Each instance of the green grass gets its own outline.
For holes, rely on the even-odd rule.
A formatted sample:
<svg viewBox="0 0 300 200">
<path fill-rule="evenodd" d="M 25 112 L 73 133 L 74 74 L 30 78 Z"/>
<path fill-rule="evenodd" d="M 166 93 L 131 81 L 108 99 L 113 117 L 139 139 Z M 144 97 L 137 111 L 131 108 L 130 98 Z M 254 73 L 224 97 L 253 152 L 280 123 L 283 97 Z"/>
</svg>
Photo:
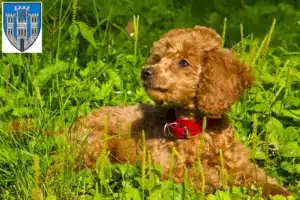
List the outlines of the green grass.
<svg viewBox="0 0 300 200">
<path fill-rule="evenodd" d="M 153 165 L 148 158 L 139 166 L 109 164 L 105 155 L 100 156 L 96 170 L 84 169 L 74 170 L 75 162 L 70 154 L 72 150 L 61 136 L 45 136 L 42 130 L 59 130 L 71 124 L 79 117 L 100 106 L 145 103 L 152 103 L 142 88 L 139 80 L 141 68 L 148 54 L 152 42 L 169 29 L 176 27 L 190 27 L 196 24 L 212 26 L 225 37 L 222 44 L 226 47 L 232 47 L 241 54 L 242 58 L 253 67 L 256 79 L 255 83 L 232 108 L 229 114 L 237 130 L 237 138 L 247 144 L 251 150 L 252 159 L 267 170 L 268 174 L 276 178 L 280 183 L 285 184 L 300 199 L 300 81 L 299 12 L 295 3 L 294 7 L 287 3 L 273 4 L 245 1 L 241 3 L 231 3 L 229 8 L 225 1 L 201 3 L 197 1 L 163 1 L 159 0 L 129 1 L 123 0 L 97 1 L 93 0 L 83 1 L 43 1 L 44 12 L 43 37 L 43 54 L 1 54 L 0 62 L 0 199 L 138 199 L 142 198 L 157 199 L 198 199 L 202 196 L 187 182 L 183 184 L 174 184 L 171 180 L 162 182 L 158 179 L 159 168 Z M 259 188 L 230 188 L 207 195 L 207 199 L 261 199 L 261 192 Z M 12 119 L 31 118 L 36 120 L 37 127 L 28 132 L 12 133 L 8 131 L 8 124 Z M 125 30 L 126 24 L 133 19 L 137 32 L 131 38 Z M 272 199 L 285 199 L 278 195 Z M 249 196 L 250 191 L 256 195 Z"/>
</svg>

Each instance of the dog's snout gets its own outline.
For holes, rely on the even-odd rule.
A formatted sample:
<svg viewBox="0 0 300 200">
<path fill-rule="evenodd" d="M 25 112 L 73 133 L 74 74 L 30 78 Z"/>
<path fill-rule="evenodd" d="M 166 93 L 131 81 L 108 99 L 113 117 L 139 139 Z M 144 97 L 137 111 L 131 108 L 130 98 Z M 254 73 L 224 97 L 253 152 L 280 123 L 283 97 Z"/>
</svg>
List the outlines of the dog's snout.
<svg viewBox="0 0 300 200">
<path fill-rule="evenodd" d="M 149 67 L 148 68 L 144 68 L 142 71 L 142 79 L 145 79 L 143 80 L 151 78 L 154 74 L 154 72 L 153 68 Z"/>
</svg>

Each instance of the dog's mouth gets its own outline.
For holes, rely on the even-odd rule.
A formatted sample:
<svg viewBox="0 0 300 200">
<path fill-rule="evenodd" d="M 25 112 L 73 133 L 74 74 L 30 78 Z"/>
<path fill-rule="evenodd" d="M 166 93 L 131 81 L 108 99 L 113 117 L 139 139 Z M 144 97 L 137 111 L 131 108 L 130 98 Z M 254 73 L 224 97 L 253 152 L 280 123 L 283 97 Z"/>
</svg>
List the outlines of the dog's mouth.
<svg viewBox="0 0 300 200">
<path fill-rule="evenodd" d="M 160 84 L 153 79 L 145 79 L 147 80 L 142 80 L 142 84 L 146 91 L 151 93 L 152 92 L 164 93 L 168 91 L 168 88 L 164 85 Z"/>
<path fill-rule="evenodd" d="M 163 92 L 167 92 L 169 90 L 165 88 L 155 87 L 149 87 L 151 88 L 147 88 L 155 91 Z"/>
<path fill-rule="evenodd" d="M 144 83 L 143 85 L 146 90 L 150 90 L 160 92 L 166 92 L 169 90 L 167 88 L 161 87 L 152 86 L 148 84 L 146 84 Z"/>
</svg>

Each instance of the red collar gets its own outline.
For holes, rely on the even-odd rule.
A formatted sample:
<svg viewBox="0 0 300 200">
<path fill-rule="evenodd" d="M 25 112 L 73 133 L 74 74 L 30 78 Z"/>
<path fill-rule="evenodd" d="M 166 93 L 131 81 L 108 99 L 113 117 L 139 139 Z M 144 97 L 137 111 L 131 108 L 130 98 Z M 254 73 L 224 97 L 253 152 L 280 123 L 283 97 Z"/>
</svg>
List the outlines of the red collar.
<svg viewBox="0 0 300 200">
<path fill-rule="evenodd" d="M 194 136 L 202 133 L 202 122 L 200 121 L 196 122 L 192 120 L 183 119 L 179 118 L 176 118 L 176 121 L 171 123 L 166 123 L 164 128 L 164 132 L 166 136 L 173 136 L 177 138 L 184 138 L 186 139 L 190 137 L 190 136 Z"/>
</svg>

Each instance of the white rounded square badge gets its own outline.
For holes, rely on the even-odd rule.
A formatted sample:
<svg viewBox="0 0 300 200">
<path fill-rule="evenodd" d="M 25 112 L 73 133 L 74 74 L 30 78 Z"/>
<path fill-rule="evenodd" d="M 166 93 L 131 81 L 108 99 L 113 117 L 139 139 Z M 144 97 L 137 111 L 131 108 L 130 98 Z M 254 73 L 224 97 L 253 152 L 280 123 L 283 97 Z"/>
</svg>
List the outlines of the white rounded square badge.
<svg viewBox="0 0 300 200">
<path fill-rule="evenodd" d="M 2 53 L 42 53 L 42 2 L 3 2 L 2 5 Z"/>
</svg>

